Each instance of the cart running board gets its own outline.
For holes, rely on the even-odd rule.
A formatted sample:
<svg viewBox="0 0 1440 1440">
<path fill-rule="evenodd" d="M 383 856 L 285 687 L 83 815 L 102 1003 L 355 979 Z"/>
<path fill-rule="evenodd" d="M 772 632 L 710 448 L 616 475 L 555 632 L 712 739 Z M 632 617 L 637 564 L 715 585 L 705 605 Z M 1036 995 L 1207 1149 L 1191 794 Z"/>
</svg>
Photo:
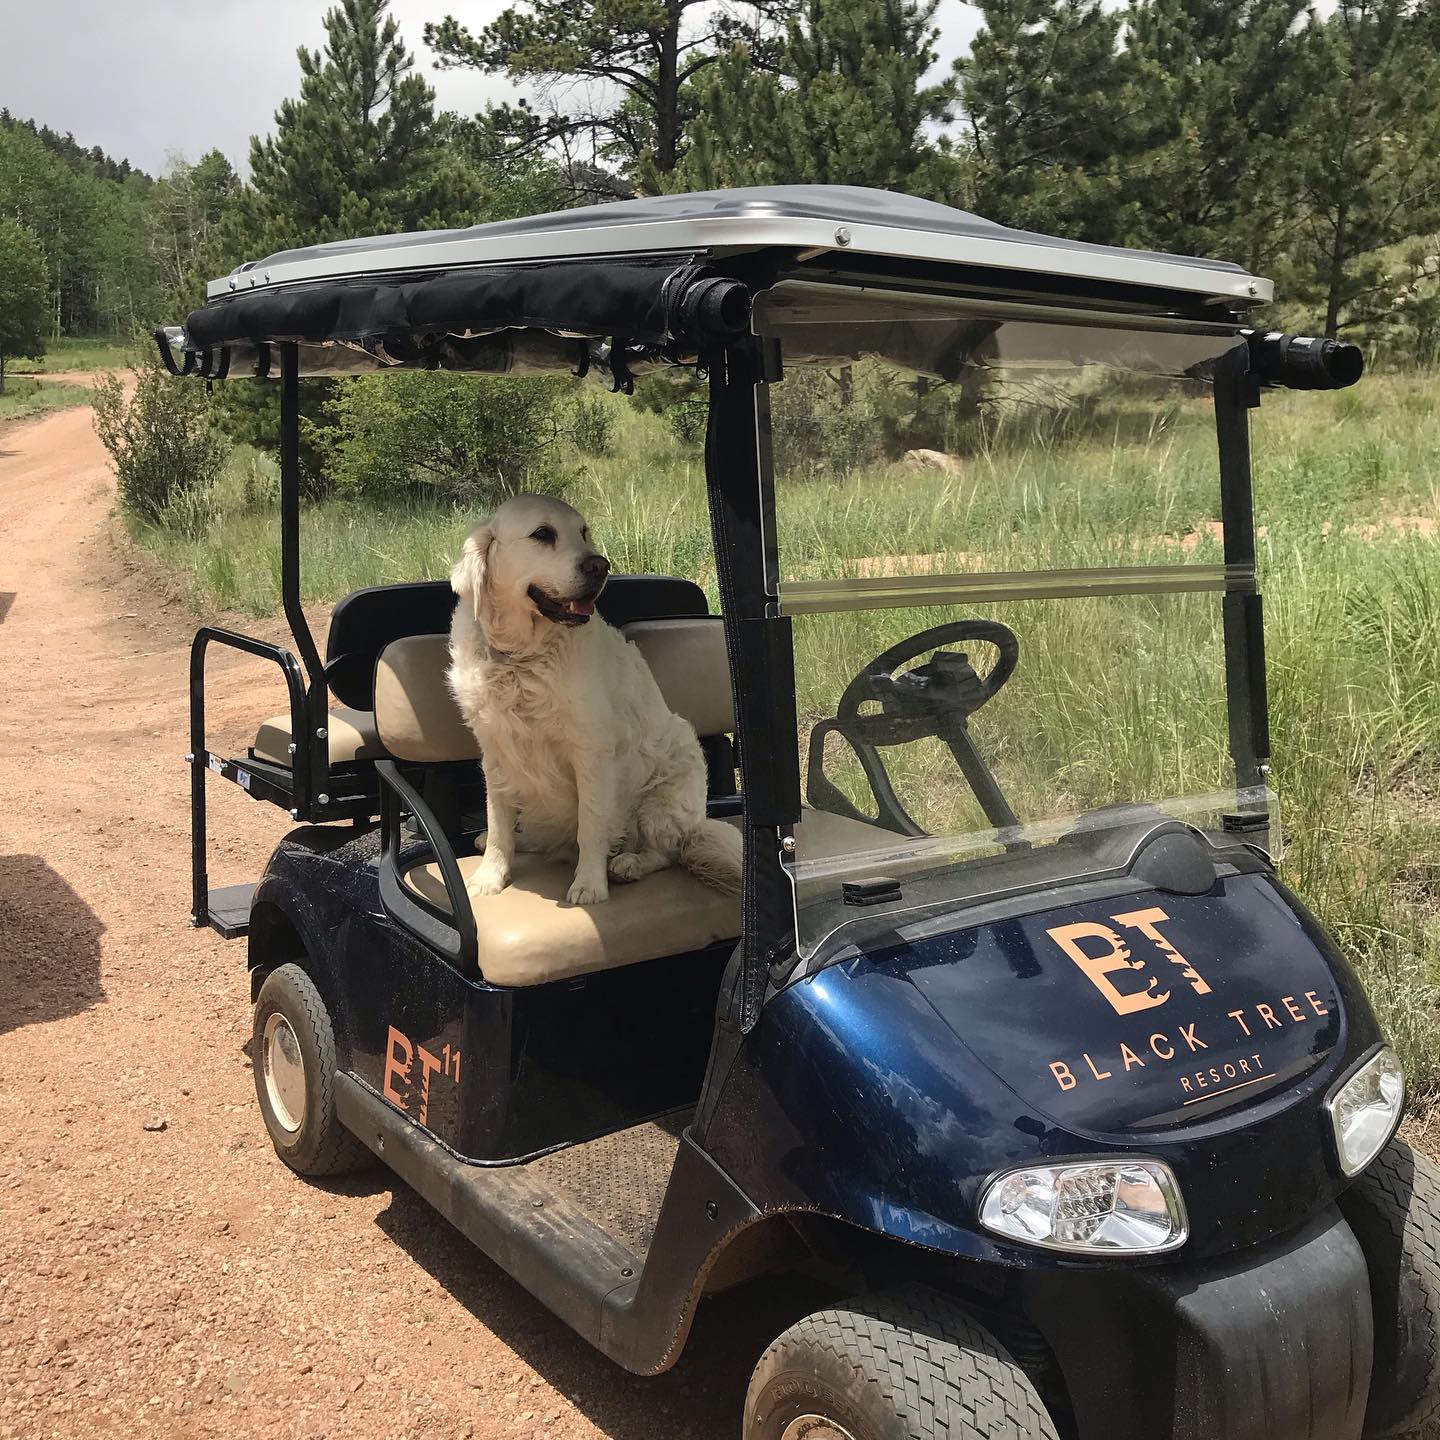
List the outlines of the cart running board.
<svg viewBox="0 0 1440 1440">
<path fill-rule="evenodd" d="M 354 1076 L 337 1070 L 333 1095 L 340 1122 L 466 1237 L 585 1339 L 633 1373 L 656 1373 L 672 1364 L 685 1338 L 705 1272 L 723 1244 L 760 1214 L 688 1136 L 682 1138 L 646 1263 L 594 1221 L 565 1190 L 544 1183 L 528 1164 L 483 1165 L 466 1163 Z"/>
<path fill-rule="evenodd" d="M 218 888 L 209 891 L 206 908 L 208 924 L 223 938 L 227 940 L 246 936 L 249 931 L 252 901 L 256 888 L 255 882 Z"/>
</svg>

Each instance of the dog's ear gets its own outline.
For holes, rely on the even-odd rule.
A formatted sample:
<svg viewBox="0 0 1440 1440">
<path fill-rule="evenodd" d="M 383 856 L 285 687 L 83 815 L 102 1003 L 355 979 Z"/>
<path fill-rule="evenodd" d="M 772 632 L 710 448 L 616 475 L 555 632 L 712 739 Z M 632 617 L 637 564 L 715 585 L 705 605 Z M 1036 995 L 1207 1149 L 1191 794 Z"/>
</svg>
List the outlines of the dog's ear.
<svg viewBox="0 0 1440 1440">
<path fill-rule="evenodd" d="M 494 538 L 492 526 L 488 522 L 473 531 L 466 539 L 460 556 L 452 570 L 451 585 L 458 596 L 471 601 L 475 619 L 479 621 L 481 600 L 486 577 L 488 557 Z"/>
</svg>

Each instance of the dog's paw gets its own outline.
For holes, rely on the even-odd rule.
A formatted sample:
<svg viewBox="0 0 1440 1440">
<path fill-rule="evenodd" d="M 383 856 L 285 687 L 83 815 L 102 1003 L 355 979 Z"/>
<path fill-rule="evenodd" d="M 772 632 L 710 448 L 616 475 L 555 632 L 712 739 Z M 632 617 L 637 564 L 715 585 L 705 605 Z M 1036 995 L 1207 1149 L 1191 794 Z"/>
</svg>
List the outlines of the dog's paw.
<svg viewBox="0 0 1440 1440">
<path fill-rule="evenodd" d="M 611 879 L 623 883 L 635 881 L 643 876 L 646 872 L 639 855 L 633 852 L 622 852 L 611 857 L 608 863 L 608 872 Z"/>
<path fill-rule="evenodd" d="M 567 902 L 576 905 L 589 905 L 601 903 L 608 899 L 608 886 L 603 876 L 598 879 L 584 878 L 577 875 L 567 892 Z"/>
<path fill-rule="evenodd" d="M 494 866 L 481 865 L 468 883 L 467 890 L 473 896 L 491 896 L 499 893 L 509 884 L 510 878 L 508 869 Z"/>
</svg>

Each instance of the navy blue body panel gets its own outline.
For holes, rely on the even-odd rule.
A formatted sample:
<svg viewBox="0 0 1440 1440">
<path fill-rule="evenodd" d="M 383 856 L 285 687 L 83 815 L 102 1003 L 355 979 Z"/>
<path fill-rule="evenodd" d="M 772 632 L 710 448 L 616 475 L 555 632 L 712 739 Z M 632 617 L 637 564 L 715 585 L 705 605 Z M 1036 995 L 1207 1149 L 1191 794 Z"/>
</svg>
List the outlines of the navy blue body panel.
<svg viewBox="0 0 1440 1440">
<path fill-rule="evenodd" d="M 1024 1266 L 1098 1263 L 1005 1243 L 978 1229 L 974 1218 L 985 1181 L 999 1169 L 1053 1157 L 1132 1153 L 1165 1158 L 1179 1178 L 1191 1221 L 1190 1258 L 1219 1254 L 1283 1233 L 1313 1215 L 1345 1188 L 1322 1100 L 1336 1078 L 1382 1039 L 1370 1007 L 1348 967 L 1309 916 L 1266 875 L 1233 875 L 1200 897 L 1147 891 L 904 942 L 834 963 L 774 995 L 732 1068 L 706 1139 L 710 1151 L 761 1209 L 814 1208 L 896 1238 L 973 1258 Z"/>
<path fill-rule="evenodd" d="M 476 1164 L 510 1162 L 565 1144 L 583 1141 L 695 1103 L 700 1091 L 714 1023 L 715 998 L 730 946 L 542 985 L 508 990 L 470 980 L 387 918 L 379 898 L 376 835 L 316 828 L 294 832 L 276 851 L 256 892 L 250 964 L 267 968 L 292 957 L 275 935 L 279 916 L 298 934 L 306 965 L 328 1005 L 336 1033 L 338 1063 L 457 1155 Z"/>
</svg>

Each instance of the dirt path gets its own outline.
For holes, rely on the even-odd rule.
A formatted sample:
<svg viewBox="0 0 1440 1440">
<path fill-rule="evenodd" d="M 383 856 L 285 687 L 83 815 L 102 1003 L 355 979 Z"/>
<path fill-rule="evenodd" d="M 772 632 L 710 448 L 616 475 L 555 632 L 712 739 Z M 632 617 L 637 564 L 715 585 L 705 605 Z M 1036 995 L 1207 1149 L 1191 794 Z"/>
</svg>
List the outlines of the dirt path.
<svg viewBox="0 0 1440 1440">
<path fill-rule="evenodd" d="M 590 1350 L 383 1170 L 327 1189 L 301 1182 L 275 1160 L 255 1109 L 248 1043 L 248 993 L 242 947 L 189 928 L 185 679 L 191 615 L 161 600 L 111 543 L 111 486 L 86 408 L 0 429 L 0 778 L 6 802 L 0 814 L 0 1435 L 451 1437 L 545 1436 L 715 1440 L 735 1436 L 746 1374 L 770 1336 L 754 1299 L 719 1299 L 705 1309 L 683 1366 L 656 1381 L 631 1379 Z M 254 877 L 282 828 L 280 814 L 218 784 L 212 787 L 212 883 Z M 236 737 L 267 712 L 273 681 L 252 662 L 219 654 L 212 663 L 211 724 Z"/>
</svg>

